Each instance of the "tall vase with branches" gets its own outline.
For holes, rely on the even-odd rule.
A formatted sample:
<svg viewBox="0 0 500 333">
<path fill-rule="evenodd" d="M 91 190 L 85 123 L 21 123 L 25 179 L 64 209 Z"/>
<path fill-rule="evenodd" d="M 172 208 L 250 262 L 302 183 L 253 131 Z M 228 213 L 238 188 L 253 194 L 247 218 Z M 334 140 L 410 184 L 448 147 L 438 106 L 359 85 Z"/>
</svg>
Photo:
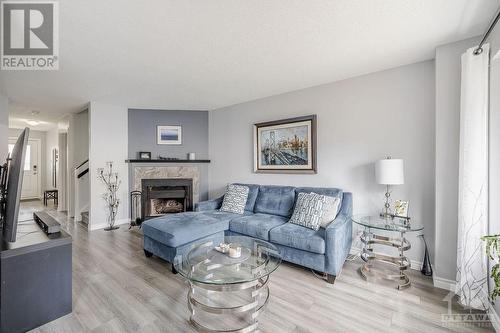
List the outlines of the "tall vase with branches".
<svg viewBox="0 0 500 333">
<path fill-rule="evenodd" d="M 115 221 L 120 201 L 117 197 L 117 193 L 122 181 L 118 177 L 118 173 L 113 171 L 113 162 L 106 162 L 106 171 L 104 168 L 100 168 L 97 170 L 98 174 L 98 177 L 101 181 L 106 187 L 106 193 L 103 194 L 103 198 L 108 206 L 108 218 L 107 216 L 108 227 L 103 230 L 108 231 L 118 229 L 119 227 L 115 225 Z"/>
</svg>

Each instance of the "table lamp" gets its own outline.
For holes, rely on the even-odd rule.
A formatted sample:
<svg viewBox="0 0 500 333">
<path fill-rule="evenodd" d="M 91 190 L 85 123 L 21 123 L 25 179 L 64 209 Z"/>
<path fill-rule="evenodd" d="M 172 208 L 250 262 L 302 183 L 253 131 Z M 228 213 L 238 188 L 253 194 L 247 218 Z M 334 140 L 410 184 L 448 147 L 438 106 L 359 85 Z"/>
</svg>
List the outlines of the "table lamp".
<svg viewBox="0 0 500 333">
<path fill-rule="evenodd" d="M 399 185 L 404 184 L 404 165 L 402 159 L 393 159 L 390 157 L 385 158 L 387 159 L 380 160 L 375 163 L 375 168 L 376 180 L 378 184 L 386 185 L 386 190 L 385 197 L 386 197 L 384 213 L 381 214 L 381 216 L 386 217 L 390 216 L 390 206 L 389 202 L 390 194 L 390 185 Z"/>
</svg>

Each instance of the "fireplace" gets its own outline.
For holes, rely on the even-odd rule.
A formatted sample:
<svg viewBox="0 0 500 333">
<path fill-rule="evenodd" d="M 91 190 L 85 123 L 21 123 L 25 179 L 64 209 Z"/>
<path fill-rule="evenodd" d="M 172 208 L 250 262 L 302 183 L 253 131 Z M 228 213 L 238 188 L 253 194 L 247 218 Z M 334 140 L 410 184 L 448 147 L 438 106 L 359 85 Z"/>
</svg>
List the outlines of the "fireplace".
<svg viewBox="0 0 500 333">
<path fill-rule="evenodd" d="M 141 182 L 142 192 L 141 207 L 143 220 L 162 215 L 188 211 L 192 211 L 193 207 L 193 179 L 175 178 L 167 178 L 165 179 L 142 179 Z"/>
</svg>

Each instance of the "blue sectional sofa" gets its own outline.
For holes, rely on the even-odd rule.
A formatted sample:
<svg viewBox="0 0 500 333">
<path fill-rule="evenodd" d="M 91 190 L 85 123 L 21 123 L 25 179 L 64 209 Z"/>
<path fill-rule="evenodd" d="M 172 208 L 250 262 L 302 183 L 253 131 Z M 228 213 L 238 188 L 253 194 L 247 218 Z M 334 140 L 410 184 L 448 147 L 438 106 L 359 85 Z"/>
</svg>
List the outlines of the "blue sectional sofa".
<svg viewBox="0 0 500 333">
<path fill-rule="evenodd" d="M 196 242 L 212 240 L 217 243 L 223 240 L 224 235 L 245 235 L 271 242 L 280 249 L 283 260 L 287 261 L 325 273 L 327 279 L 331 284 L 340 273 L 352 243 L 352 194 L 335 188 L 322 188 L 243 184 L 238 184 L 248 186 L 250 190 L 243 215 L 219 211 L 224 197 L 195 204 L 195 211 L 168 215 L 148 220 L 143 223 L 144 243 L 144 250 L 147 257 L 155 255 L 171 263 L 178 254 L 183 254 Z M 339 196 L 342 201 L 339 213 L 334 221 L 326 229 L 321 228 L 317 231 L 293 224 L 287 223 L 292 214 L 297 197 L 300 192 L 313 192 L 330 196 Z"/>
</svg>

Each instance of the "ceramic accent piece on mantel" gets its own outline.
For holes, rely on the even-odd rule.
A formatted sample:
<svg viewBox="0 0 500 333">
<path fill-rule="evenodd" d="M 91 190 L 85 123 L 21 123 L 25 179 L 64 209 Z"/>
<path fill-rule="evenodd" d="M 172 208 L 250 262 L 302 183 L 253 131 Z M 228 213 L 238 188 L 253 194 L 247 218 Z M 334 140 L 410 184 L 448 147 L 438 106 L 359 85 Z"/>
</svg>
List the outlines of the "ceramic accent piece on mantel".
<svg viewBox="0 0 500 333">
<path fill-rule="evenodd" d="M 134 186 L 133 190 L 141 191 L 141 179 L 155 179 L 178 178 L 191 178 L 193 181 L 193 204 L 199 202 L 200 174 L 199 168 L 192 166 L 135 166 L 133 174 L 133 182 Z"/>
</svg>

